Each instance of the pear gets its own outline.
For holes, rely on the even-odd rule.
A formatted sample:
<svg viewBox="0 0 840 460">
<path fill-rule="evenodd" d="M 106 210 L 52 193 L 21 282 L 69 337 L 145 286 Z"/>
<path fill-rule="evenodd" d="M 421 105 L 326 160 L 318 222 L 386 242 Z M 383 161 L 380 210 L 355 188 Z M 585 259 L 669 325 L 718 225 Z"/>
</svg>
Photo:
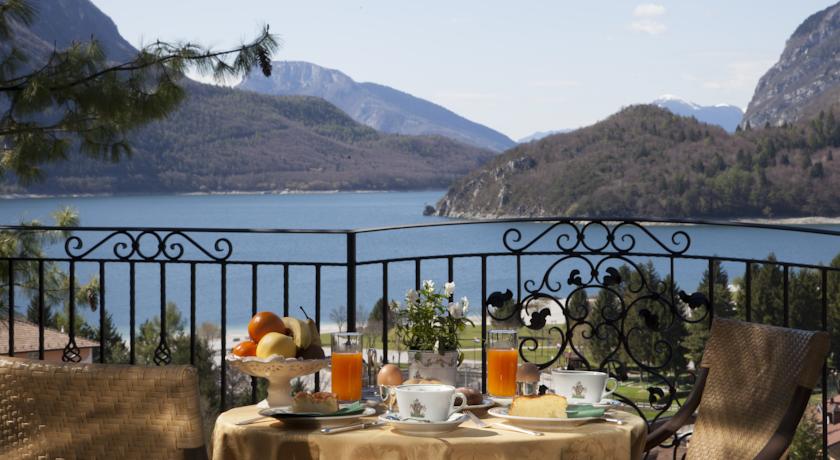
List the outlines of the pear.
<svg viewBox="0 0 840 460">
<path fill-rule="evenodd" d="M 310 345 L 321 347 L 322 346 L 321 337 L 314 320 L 308 318 L 306 321 L 310 329 L 311 341 Z"/>
<path fill-rule="evenodd" d="M 312 344 L 306 349 L 302 350 L 298 350 L 297 357 L 304 359 L 325 359 L 325 354 L 322 347 L 319 345 Z"/>
<path fill-rule="evenodd" d="M 304 322 L 292 317 L 282 317 L 283 323 L 289 329 L 294 340 L 294 343 L 297 348 L 301 350 L 307 349 L 311 345 L 312 338 L 309 325 Z"/>
</svg>

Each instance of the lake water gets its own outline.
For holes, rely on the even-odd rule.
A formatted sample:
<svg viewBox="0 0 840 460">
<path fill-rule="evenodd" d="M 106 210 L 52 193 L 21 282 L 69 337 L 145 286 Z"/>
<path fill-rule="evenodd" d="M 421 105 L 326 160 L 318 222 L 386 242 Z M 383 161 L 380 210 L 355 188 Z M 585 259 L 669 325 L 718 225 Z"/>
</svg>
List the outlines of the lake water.
<svg viewBox="0 0 840 460">
<path fill-rule="evenodd" d="M 0 199 L 0 223 L 11 224 L 36 219 L 47 224 L 51 212 L 63 206 L 71 206 L 79 212 L 83 226 L 254 228 L 299 228 L 346 229 L 438 222 L 446 219 L 421 216 L 425 204 L 435 204 L 444 191 L 413 192 L 327 193 L 272 195 L 191 195 Z M 741 229 L 701 226 L 651 226 L 650 231 L 668 245 L 673 232 L 682 230 L 691 234 L 690 254 L 754 258 L 763 258 L 773 251 L 780 260 L 813 264 L 826 264 L 840 252 L 840 237 L 818 236 L 757 229 Z M 495 223 L 486 225 L 449 226 L 363 234 L 358 236 L 358 260 L 473 252 L 505 252 L 501 238 L 510 224 Z M 232 261 L 302 261 L 343 262 L 346 252 L 344 235 L 223 234 L 233 242 Z M 251 266 L 228 266 L 227 304 L 229 329 L 242 329 L 251 314 Z M 197 321 L 220 322 L 220 270 L 218 265 L 199 265 L 197 269 Z M 122 331 L 128 328 L 128 270 L 125 264 L 108 264 L 106 282 L 106 307 Z M 137 325 L 160 311 L 159 265 L 137 264 Z M 261 309 L 283 311 L 283 267 L 261 266 L 258 273 L 258 303 Z M 477 315 L 481 294 L 480 260 L 476 258 L 455 261 L 456 296 L 468 296 Z M 322 320 L 329 323 L 329 310 L 346 306 L 344 268 L 322 268 Z M 289 304 L 296 311 L 299 304 L 312 314 L 314 303 L 314 268 L 292 267 L 289 274 Z M 362 266 L 358 270 L 357 306 L 366 313 L 383 292 L 380 265 Z M 167 266 L 166 299 L 185 309 L 189 304 L 189 268 L 185 265 Z M 488 291 L 516 289 L 514 258 L 488 258 Z M 414 263 L 392 263 L 389 268 L 389 298 L 400 299 L 414 283 Z M 684 290 L 695 290 L 707 262 L 677 261 L 675 280 Z M 524 278 L 539 279 L 555 258 L 532 258 L 523 264 Z M 446 261 L 424 261 L 421 274 L 442 284 L 447 276 Z M 525 242 L 545 229 L 545 224 L 519 224 Z M 78 279 L 83 283 L 99 270 L 95 264 L 78 263 Z M 654 242 L 636 230 L 637 250 L 659 252 Z M 218 235 L 197 235 L 196 241 L 210 249 Z M 743 265 L 726 264 L 731 277 L 743 273 Z M 534 248 L 549 249 L 557 234 L 542 240 Z M 668 269 L 667 260 L 655 260 L 657 269 L 664 273 Z M 556 279 L 565 283 L 570 267 L 556 273 Z M 95 234 L 84 239 L 87 248 L 97 241 Z M 824 225 L 819 227 L 840 231 L 840 225 Z M 63 247 L 50 250 L 63 255 Z"/>
</svg>

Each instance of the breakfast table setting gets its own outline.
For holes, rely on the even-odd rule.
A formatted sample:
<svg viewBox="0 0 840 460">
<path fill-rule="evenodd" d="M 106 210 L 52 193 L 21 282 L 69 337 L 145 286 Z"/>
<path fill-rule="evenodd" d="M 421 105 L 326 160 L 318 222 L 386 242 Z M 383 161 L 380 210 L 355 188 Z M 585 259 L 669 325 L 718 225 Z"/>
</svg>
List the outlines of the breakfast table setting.
<svg viewBox="0 0 840 460">
<path fill-rule="evenodd" d="M 437 292 L 431 282 L 424 283 L 422 290 L 408 293 L 402 319 L 397 316 L 397 328 L 407 345 L 418 351 L 433 341 L 432 352 L 441 357 L 432 364 L 419 360 L 405 369 L 393 364 L 384 364 L 376 375 L 377 386 L 363 389 L 362 333 L 340 332 L 331 334 L 330 355 L 325 357 L 314 322 L 259 312 L 248 326 L 252 343 L 235 349 L 225 358 L 233 368 L 252 376 L 268 379 L 267 398 L 258 404 L 233 408 L 218 415 L 210 445 L 213 460 L 230 459 L 549 459 L 641 459 L 648 427 L 643 418 L 610 397 L 620 383 L 603 371 L 543 369 L 530 362 L 519 363 L 517 330 L 492 330 L 487 333 L 486 393 L 474 388 L 454 387 L 454 373 L 445 364 L 448 339 L 466 323 L 466 299 L 457 304 L 450 302 L 454 283 L 446 283 L 444 291 Z M 329 368 L 331 385 L 328 391 L 291 391 L 290 380 Z M 452 314 L 454 305 L 462 315 Z"/>
</svg>

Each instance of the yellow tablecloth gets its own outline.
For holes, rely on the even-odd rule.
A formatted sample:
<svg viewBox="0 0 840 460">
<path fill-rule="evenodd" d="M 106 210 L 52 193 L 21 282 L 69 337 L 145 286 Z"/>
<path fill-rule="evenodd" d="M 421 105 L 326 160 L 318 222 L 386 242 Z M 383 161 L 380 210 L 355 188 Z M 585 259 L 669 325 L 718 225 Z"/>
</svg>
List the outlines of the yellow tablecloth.
<svg viewBox="0 0 840 460">
<path fill-rule="evenodd" d="M 463 423 L 458 429 L 437 438 L 416 437 L 401 434 L 383 426 L 328 435 L 321 434 L 318 430 L 291 430 L 284 428 L 281 422 L 271 419 L 245 426 L 236 426 L 235 422 L 259 416 L 256 406 L 244 406 L 223 413 L 217 418 L 212 441 L 212 456 L 213 460 L 230 459 L 286 459 L 293 460 L 326 459 L 349 460 L 372 459 L 449 459 L 454 460 L 529 459 L 544 460 L 553 459 L 574 460 L 637 459 L 641 457 L 647 429 L 643 419 L 627 412 L 615 411 L 615 417 L 624 420 L 625 424 L 597 422 L 569 428 L 560 432 L 548 432 L 539 437 L 509 431 L 486 428 L 480 429 L 470 421 Z M 503 420 L 482 416 L 488 422 L 499 422 Z M 370 416 L 366 421 L 375 420 Z"/>
</svg>

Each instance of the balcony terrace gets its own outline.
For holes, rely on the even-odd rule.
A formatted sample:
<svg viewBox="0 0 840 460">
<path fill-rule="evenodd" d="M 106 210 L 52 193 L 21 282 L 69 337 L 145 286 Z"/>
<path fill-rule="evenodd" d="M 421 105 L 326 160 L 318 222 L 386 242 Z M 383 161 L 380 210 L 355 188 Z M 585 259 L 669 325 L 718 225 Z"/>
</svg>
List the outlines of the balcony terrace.
<svg viewBox="0 0 840 460">
<path fill-rule="evenodd" d="M 651 431 L 677 412 L 696 382 L 698 361 L 713 317 L 728 317 L 786 327 L 834 332 L 840 327 L 840 267 L 827 263 L 840 249 L 840 232 L 813 227 L 674 220 L 558 218 L 454 222 L 358 230 L 54 227 L 2 226 L 3 234 L 24 238 L 51 235 L 41 253 L 0 253 L 0 302 L 4 317 L 2 354 L 47 359 L 60 331 L 54 330 L 57 313 L 67 338 L 59 359 L 77 363 L 89 355 L 97 363 L 158 364 L 183 363 L 198 366 L 206 406 L 205 423 L 210 427 L 219 411 L 263 399 L 265 386 L 228 368 L 222 356 L 244 335 L 243 326 L 257 310 L 310 315 L 324 335 L 332 327 L 366 334 L 366 377 L 372 385 L 376 367 L 389 362 L 405 363 L 405 353 L 394 336 L 392 301 L 400 302 L 406 290 L 419 288 L 423 280 L 454 281 L 473 304 L 469 316 L 475 324 L 460 337 L 464 358 L 458 373 L 464 384 L 486 389 L 487 331 L 501 327 L 519 330 L 519 360 L 535 363 L 542 371 L 560 367 L 605 370 L 622 382 L 614 396 L 644 419 Z M 838 391 L 834 376 L 840 355 L 833 352 L 823 371 L 798 435 L 815 439 L 827 459 L 837 441 L 833 399 Z M 734 249 L 757 234 L 772 235 L 774 256 L 743 255 Z M 691 439 L 690 428 L 666 440 L 652 455 L 677 455 Z M 790 255 L 805 243 L 826 254 L 826 263 L 814 263 Z M 329 387 L 329 371 L 321 371 L 308 383 L 312 389 Z M 55 292 L 55 273 L 67 276 L 61 292 Z"/>
</svg>

